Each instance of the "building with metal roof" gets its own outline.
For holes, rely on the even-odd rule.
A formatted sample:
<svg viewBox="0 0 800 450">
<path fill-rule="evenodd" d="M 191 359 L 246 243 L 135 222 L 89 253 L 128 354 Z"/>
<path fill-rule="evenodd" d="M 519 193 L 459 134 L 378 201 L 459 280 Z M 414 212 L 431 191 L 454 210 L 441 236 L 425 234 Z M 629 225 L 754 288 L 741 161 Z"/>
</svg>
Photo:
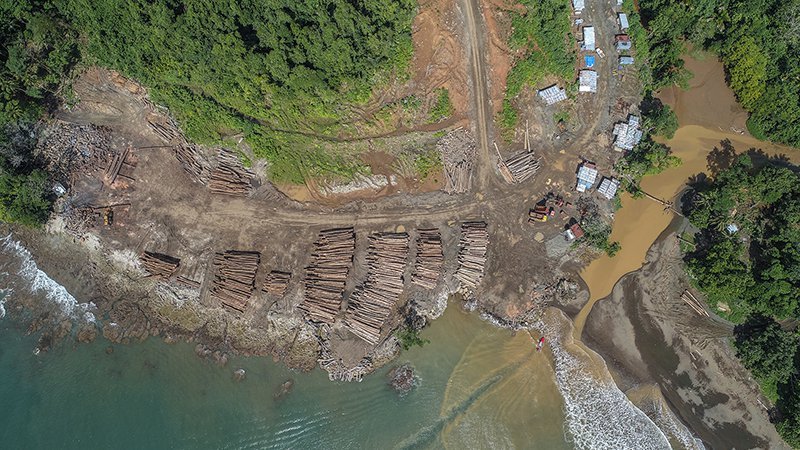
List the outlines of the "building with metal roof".
<svg viewBox="0 0 800 450">
<path fill-rule="evenodd" d="M 576 190 L 579 192 L 584 192 L 592 188 L 597 178 L 598 172 L 594 163 L 588 162 L 584 162 L 579 168 L 577 174 L 577 179 Z"/>
<path fill-rule="evenodd" d="M 613 133 L 615 138 L 614 143 L 614 150 L 620 152 L 626 150 L 630 150 L 641 141 L 643 133 L 640 127 L 640 120 L 638 116 L 630 115 L 627 123 L 618 123 L 614 126 Z"/>
<path fill-rule="evenodd" d="M 620 181 L 614 178 L 604 177 L 601 182 L 597 190 L 602 196 L 610 200 L 615 196 L 620 185 Z"/>
<path fill-rule="evenodd" d="M 596 71 L 592 70 L 581 70 L 579 73 L 579 92 L 597 93 L 597 83 L 598 75 Z"/>
<path fill-rule="evenodd" d="M 544 89 L 538 91 L 537 95 L 549 106 L 559 102 L 567 99 L 566 89 L 560 88 L 555 84 Z"/>
<path fill-rule="evenodd" d="M 615 46 L 617 51 L 621 51 L 630 50 L 632 47 L 632 43 L 629 36 L 626 34 L 620 34 L 615 36 Z"/>
<path fill-rule="evenodd" d="M 580 14 L 585 8 L 585 0 L 572 0 L 572 3 L 575 14 Z"/>
<path fill-rule="evenodd" d="M 627 30 L 629 28 L 629 24 L 627 15 L 624 13 L 619 13 L 618 16 L 618 21 L 620 28 L 623 32 Z"/>
<path fill-rule="evenodd" d="M 630 56 L 620 56 L 619 59 L 619 64 L 622 65 L 632 65 L 634 62 L 634 58 Z"/>
<path fill-rule="evenodd" d="M 583 26 L 583 42 L 582 49 L 586 51 L 594 51 L 596 47 L 595 34 L 595 30 L 593 26 Z"/>
</svg>

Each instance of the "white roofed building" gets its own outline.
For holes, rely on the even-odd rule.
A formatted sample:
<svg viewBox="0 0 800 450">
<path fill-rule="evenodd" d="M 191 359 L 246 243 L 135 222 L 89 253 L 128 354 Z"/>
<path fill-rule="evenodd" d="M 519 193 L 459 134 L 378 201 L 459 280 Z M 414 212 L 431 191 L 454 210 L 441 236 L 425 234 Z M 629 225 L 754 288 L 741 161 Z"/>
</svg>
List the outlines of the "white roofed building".
<svg viewBox="0 0 800 450">
<path fill-rule="evenodd" d="M 537 95 L 549 106 L 559 102 L 567 99 L 566 89 L 560 88 L 556 85 L 553 85 L 538 91 Z"/>
<path fill-rule="evenodd" d="M 620 152 L 627 150 L 631 150 L 641 141 L 643 133 L 640 127 L 640 120 L 638 116 L 630 115 L 627 123 L 618 123 L 614 126 L 613 133 L 615 138 L 614 143 L 614 150 Z"/>
<path fill-rule="evenodd" d="M 595 30 L 593 26 L 583 26 L 583 42 L 582 49 L 586 51 L 595 51 L 596 45 L 595 34 Z"/>
<path fill-rule="evenodd" d="M 615 196 L 620 185 L 620 181 L 613 178 L 604 177 L 601 182 L 597 190 L 602 196 L 610 200 Z"/>
<path fill-rule="evenodd" d="M 584 192 L 592 188 L 597 178 L 598 172 L 594 163 L 588 162 L 584 162 L 579 168 L 577 174 L 577 179 L 576 190 L 579 192 Z"/>
<path fill-rule="evenodd" d="M 597 93 L 597 83 L 598 75 L 596 71 L 592 70 L 581 70 L 579 73 L 579 92 Z"/>
<path fill-rule="evenodd" d="M 624 13 L 619 13 L 618 16 L 618 20 L 620 28 L 623 32 L 627 31 L 629 27 L 628 16 Z"/>
<path fill-rule="evenodd" d="M 572 0 L 573 9 L 575 13 L 576 14 L 580 14 L 585 8 L 585 0 Z"/>
</svg>

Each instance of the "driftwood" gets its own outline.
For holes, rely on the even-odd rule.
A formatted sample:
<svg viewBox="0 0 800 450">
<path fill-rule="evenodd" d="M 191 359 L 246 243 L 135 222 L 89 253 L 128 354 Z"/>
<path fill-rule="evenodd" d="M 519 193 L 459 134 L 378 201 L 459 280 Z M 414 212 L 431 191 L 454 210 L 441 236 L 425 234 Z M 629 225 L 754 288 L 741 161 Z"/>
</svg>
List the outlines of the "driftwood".
<svg viewBox="0 0 800 450">
<path fill-rule="evenodd" d="M 139 258 L 144 269 L 148 272 L 149 276 L 160 279 L 167 279 L 173 276 L 180 264 L 180 260 L 171 256 L 158 253 L 145 251 Z"/>
<path fill-rule="evenodd" d="M 464 222 L 461 228 L 461 237 L 459 245 L 458 261 L 459 265 L 454 276 L 460 281 L 462 289 L 476 289 L 483 277 L 487 259 L 488 237 L 487 224 L 484 222 Z"/>
<path fill-rule="evenodd" d="M 406 266 L 409 249 L 409 238 L 407 233 L 376 233 L 369 236 L 369 245 L 367 259 L 367 276 L 365 282 L 357 288 L 349 300 L 347 310 L 345 314 L 345 323 L 352 332 L 373 346 L 379 342 L 382 327 L 401 296 L 404 286 L 403 276 Z"/>
<path fill-rule="evenodd" d="M 710 317 L 710 314 L 706 310 L 701 303 L 689 290 L 685 290 L 681 295 L 681 299 L 693 310 L 699 315 L 706 317 Z"/>
<path fill-rule="evenodd" d="M 311 264 L 305 269 L 304 290 L 304 301 L 297 307 L 304 312 L 308 320 L 319 323 L 333 323 L 340 309 L 347 276 L 352 265 L 355 248 L 355 234 L 353 228 L 342 228 L 325 230 L 319 233 L 318 239 L 314 243 L 314 249 L 311 256 Z"/>
<path fill-rule="evenodd" d="M 438 282 L 442 272 L 444 261 L 442 242 L 441 235 L 438 229 L 434 228 L 432 229 L 420 229 L 417 241 L 417 252 L 414 271 L 412 275 L 412 282 L 427 289 L 434 289 Z"/>
<path fill-rule="evenodd" d="M 256 274 L 260 260 L 260 252 L 236 251 L 232 250 L 220 253 L 216 253 L 213 259 L 214 277 L 210 289 L 210 295 L 223 305 L 243 313 L 255 289 L 255 282 Z"/>
<path fill-rule="evenodd" d="M 279 271 L 271 271 L 266 277 L 261 291 L 280 297 L 284 296 L 288 287 L 291 277 L 291 273 Z"/>
<path fill-rule="evenodd" d="M 252 179 L 256 176 L 253 172 L 245 168 L 237 156 L 228 150 L 220 149 L 217 160 L 217 164 L 210 173 L 208 186 L 211 191 L 217 193 L 231 195 L 237 195 L 246 196 L 250 191 L 252 187 Z"/>
</svg>

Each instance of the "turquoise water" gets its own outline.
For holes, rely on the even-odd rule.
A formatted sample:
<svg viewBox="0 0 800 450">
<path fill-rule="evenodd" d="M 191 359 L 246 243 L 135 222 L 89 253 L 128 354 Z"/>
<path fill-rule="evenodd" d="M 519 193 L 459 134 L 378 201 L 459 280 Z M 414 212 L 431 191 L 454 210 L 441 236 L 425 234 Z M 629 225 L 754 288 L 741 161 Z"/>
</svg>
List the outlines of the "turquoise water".
<svg viewBox="0 0 800 450">
<path fill-rule="evenodd" d="M 331 383 L 321 371 L 304 374 L 294 373 L 265 358 L 232 358 L 224 368 L 197 357 L 190 343 L 168 345 L 156 339 L 129 345 L 115 345 L 108 355 L 109 342 L 100 339 L 90 344 L 65 343 L 44 354 L 33 355 L 37 337 L 24 335 L 8 317 L 0 320 L 0 439 L 4 448 L 393 448 L 485 447 L 570 448 L 564 439 L 562 406 L 547 358 L 532 351 L 531 336 L 498 329 L 452 307 L 424 333 L 431 343 L 403 354 L 399 361 L 411 361 L 421 378 L 420 386 L 402 398 L 386 385 L 385 369 L 359 383 Z M 274 396 L 285 380 L 295 380 L 292 391 L 279 399 Z M 233 369 L 244 368 L 248 376 L 240 383 L 232 379 Z"/>
</svg>

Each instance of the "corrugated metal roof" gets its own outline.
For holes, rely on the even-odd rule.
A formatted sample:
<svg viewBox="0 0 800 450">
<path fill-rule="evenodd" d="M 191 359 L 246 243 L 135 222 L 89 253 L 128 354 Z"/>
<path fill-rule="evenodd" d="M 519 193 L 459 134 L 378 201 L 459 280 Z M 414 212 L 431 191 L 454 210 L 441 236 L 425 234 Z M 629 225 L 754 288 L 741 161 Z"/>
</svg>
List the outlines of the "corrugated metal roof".
<svg viewBox="0 0 800 450">
<path fill-rule="evenodd" d="M 618 16 L 620 27 L 620 28 L 624 30 L 630 27 L 629 26 L 627 15 L 624 13 L 619 13 Z"/>
<path fill-rule="evenodd" d="M 621 56 L 619 59 L 619 63 L 622 65 L 630 65 L 634 63 L 634 58 L 629 56 Z"/>
<path fill-rule="evenodd" d="M 589 51 L 594 51 L 596 47 L 595 36 L 595 31 L 593 26 L 583 26 L 583 41 L 584 39 L 583 49 Z"/>
<path fill-rule="evenodd" d="M 585 0 L 572 0 L 573 8 L 576 12 L 581 12 L 585 7 Z"/>
<path fill-rule="evenodd" d="M 643 133 L 639 128 L 640 119 L 638 116 L 630 115 L 627 123 L 616 123 L 613 130 L 613 134 L 615 137 L 614 146 L 616 151 L 631 150 L 634 146 L 640 142 Z"/>
<path fill-rule="evenodd" d="M 593 70 L 581 70 L 579 73 L 579 92 L 586 92 L 597 93 L 597 80 L 598 74 Z"/>
<path fill-rule="evenodd" d="M 597 169 L 592 166 L 586 164 L 582 164 L 578 171 L 577 176 L 577 183 L 576 190 L 579 192 L 584 192 L 589 189 L 593 186 L 596 180 L 598 173 Z"/>
<path fill-rule="evenodd" d="M 567 99 L 566 91 L 562 88 L 559 88 L 556 84 L 546 88 L 538 91 L 539 97 L 543 99 L 547 105 L 551 105 Z"/>
<path fill-rule="evenodd" d="M 620 181 L 613 178 L 603 178 L 598 188 L 598 192 L 605 197 L 610 200 L 615 196 L 620 184 Z"/>
</svg>

